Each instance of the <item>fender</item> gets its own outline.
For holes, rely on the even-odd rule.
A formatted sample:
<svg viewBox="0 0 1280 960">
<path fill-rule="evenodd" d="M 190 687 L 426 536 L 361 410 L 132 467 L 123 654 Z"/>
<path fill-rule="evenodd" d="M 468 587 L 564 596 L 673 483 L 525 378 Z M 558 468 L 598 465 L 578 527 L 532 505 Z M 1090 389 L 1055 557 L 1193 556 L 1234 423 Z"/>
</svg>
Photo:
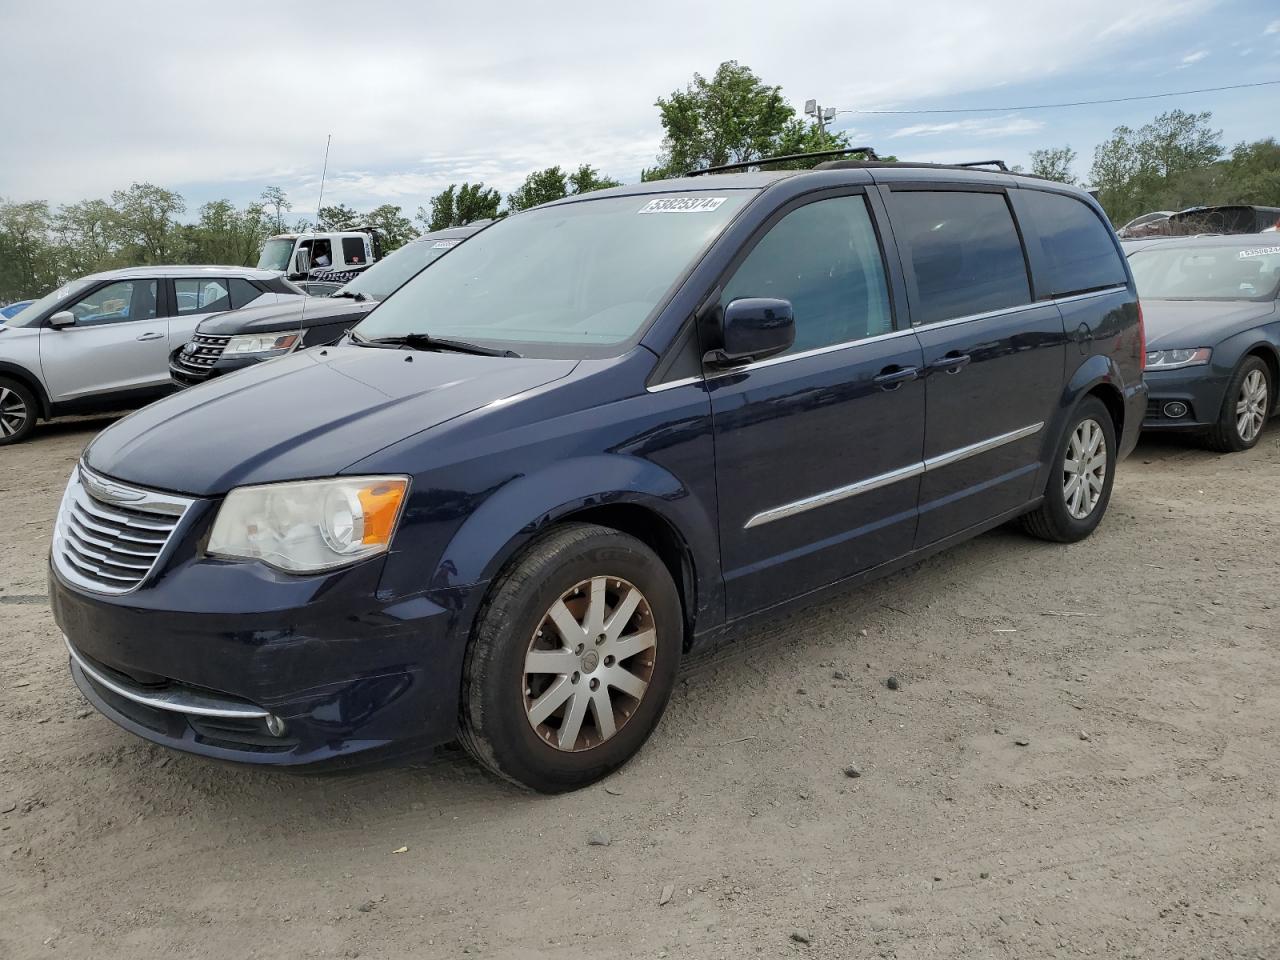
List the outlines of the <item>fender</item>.
<svg viewBox="0 0 1280 960">
<path fill-rule="evenodd" d="M 623 455 L 599 455 L 569 459 L 509 483 L 489 498 L 465 520 L 444 550 L 431 579 L 433 589 L 489 582 L 520 548 L 549 525 L 586 509 L 624 503 L 645 508 L 667 523 L 684 548 L 692 566 L 695 609 L 686 612 L 700 628 L 714 626 L 723 619 L 722 585 L 712 574 L 718 566 L 718 539 L 715 523 L 679 478 L 651 461 Z"/>
<path fill-rule="evenodd" d="M 1126 384 L 1122 373 L 1112 356 L 1101 354 L 1094 354 L 1083 359 L 1068 380 L 1059 403 L 1043 435 L 1040 460 L 1041 466 L 1034 489 L 1039 494 L 1046 486 L 1054 456 L 1064 438 L 1069 417 L 1082 397 L 1091 392 L 1100 385 L 1106 385 L 1125 409 L 1125 431 L 1136 431 L 1140 426 L 1140 411 L 1137 424 L 1132 422 L 1134 415 L 1130 408 L 1129 399 L 1135 388 Z M 1123 437 L 1117 436 L 1117 447 L 1123 449 Z"/>
<path fill-rule="evenodd" d="M 1278 326 L 1273 318 L 1265 327 L 1253 326 L 1228 338 L 1214 347 L 1211 366 L 1215 374 L 1222 379 L 1224 386 L 1245 354 L 1259 348 L 1269 356 L 1273 370 L 1280 369 L 1280 348 L 1279 335 L 1266 328 L 1272 326 Z"/>
<path fill-rule="evenodd" d="M 51 402 L 40 379 L 25 368 L 11 362 L 0 360 L 0 375 L 9 375 L 22 382 L 31 389 L 40 407 L 39 416 L 46 419 L 51 416 Z"/>
</svg>

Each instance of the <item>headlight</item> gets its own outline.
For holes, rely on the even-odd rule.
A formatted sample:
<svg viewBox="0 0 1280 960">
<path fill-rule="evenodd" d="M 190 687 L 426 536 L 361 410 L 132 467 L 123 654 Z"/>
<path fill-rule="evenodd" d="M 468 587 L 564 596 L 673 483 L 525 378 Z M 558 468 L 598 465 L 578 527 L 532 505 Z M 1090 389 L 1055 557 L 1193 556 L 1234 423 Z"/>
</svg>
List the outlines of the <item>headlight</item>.
<svg viewBox="0 0 1280 960">
<path fill-rule="evenodd" d="M 1212 350 L 1207 347 L 1199 348 L 1149 351 L 1146 355 L 1145 369 L 1150 370 L 1168 370 L 1206 364 L 1210 361 Z"/>
<path fill-rule="evenodd" d="M 291 349 L 301 341 L 302 335 L 297 331 L 290 332 L 275 332 L 260 334 L 236 336 L 232 337 L 224 349 L 224 355 L 247 354 L 280 351 Z"/>
<path fill-rule="evenodd" d="M 342 478 L 235 488 L 226 498 L 219 510 L 209 542 L 208 553 L 221 557 L 258 560 L 287 572 L 315 572 L 343 566 L 386 551 L 396 528 L 409 482 L 405 476 Z"/>
</svg>

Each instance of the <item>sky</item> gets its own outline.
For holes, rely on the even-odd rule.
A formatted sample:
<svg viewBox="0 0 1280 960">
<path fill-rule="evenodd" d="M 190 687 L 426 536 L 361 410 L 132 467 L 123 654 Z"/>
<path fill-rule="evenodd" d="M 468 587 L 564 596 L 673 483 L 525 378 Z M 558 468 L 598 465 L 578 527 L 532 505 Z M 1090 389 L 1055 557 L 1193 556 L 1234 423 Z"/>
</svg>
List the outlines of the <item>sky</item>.
<svg viewBox="0 0 1280 960">
<path fill-rule="evenodd" d="M 304 217 L 317 206 L 327 136 L 333 135 L 323 197 L 362 210 L 390 201 L 411 214 L 450 182 L 482 180 L 507 194 L 533 169 L 588 163 L 628 183 L 660 152 L 662 133 L 655 101 L 730 58 L 749 66 L 799 108 L 809 97 L 842 111 L 1006 108 L 965 114 L 839 113 L 832 127 L 899 158 L 948 162 L 996 159 L 1025 164 L 1031 149 L 1068 144 L 1078 152 L 1077 172 L 1085 178 L 1094 147 L 1118 124 L 1140 125 L 1166 109 L 1210 110 L 1226 144 L 1280 134 L 1280 85 L 1062 110 L 1011 109 L 1034 104 L 1112 98 L 1280 79 L 1280 3 L 1275 0 L 1023 0 L 1016 2 L 913 0 L 905 17 L 902 4 L 816 0 L 800 5 L 753 0 L 623 4 L 510 0 L 461 3 L 310 0 L 306 3 L 166 0 L 0 0 L 4 45 L 0 110 L 0 198 L 72 203 L 146 180 L 179 191 L 193 211 L 211 198 L 251 202 L 266 185 L 281 185 Z"/>
</svg>

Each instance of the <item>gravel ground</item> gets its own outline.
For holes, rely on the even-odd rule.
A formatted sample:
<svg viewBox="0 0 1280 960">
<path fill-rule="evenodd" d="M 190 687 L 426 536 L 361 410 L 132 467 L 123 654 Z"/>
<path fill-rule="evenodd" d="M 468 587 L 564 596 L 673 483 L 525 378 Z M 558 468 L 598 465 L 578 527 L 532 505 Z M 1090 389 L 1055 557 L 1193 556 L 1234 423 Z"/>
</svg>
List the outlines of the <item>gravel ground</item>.
<svg viewBox="0 0 1280 960">
<path fill-rule="evenodd" d="M 1280 421 L 1251 453 L 1220 457 L 1175 441 L 1145 441 L 1121 471 L 1106 522 L 1089 542 L 1061 548 L 1001 529 L 912 569 L 763 626 L 734 648 L 690 664 L 655 737 L 635 761 L 604 784 L 564 797 L 529 796 L 490 779 L 457 753 L 399 768 L 329 776 L 268 773 L 211 763 L 146 745 L 89 709 L 68 678 L 65 655 L 45 601 L 45 554 L 62 485 L 79 451 L 104 420 L 45 426 L 30 443 L 0 451 L 0 486 L 9 527 L 0 555 L 0 958 L 548 957 L 1029 957 L 1275 958 L 1280 956 L 1280 627 Z"/>
</svg>

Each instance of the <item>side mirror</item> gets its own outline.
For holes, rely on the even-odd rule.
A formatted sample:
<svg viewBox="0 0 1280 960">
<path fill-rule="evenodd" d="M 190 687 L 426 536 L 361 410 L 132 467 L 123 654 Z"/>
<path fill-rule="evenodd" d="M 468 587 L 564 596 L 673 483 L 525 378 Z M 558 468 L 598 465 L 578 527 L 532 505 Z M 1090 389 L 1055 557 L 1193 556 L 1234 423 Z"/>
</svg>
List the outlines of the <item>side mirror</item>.
<svg viewBox="0 0 1280 960">
<path fill-rule="evenodd" d="M 55 329 L 60 329 L 75 325 L 76 318 L 73 312 L 69 310 L 65 310 L 54 313 L 48 319 L 49 326 Z"/>
<path fill-rule="evenodd" d="M 305 276 L 309 273 L 310 267 L 310 256 L 308 251 L 304 249 L 299 249 L 295 256 L 295 273 Z"/>
<path fill-rule="evenodd" d="M 794 343 L 795 331 L 792 303 L 784 299 L 762 298 L 743 298 L 733 301 L 724 308 L 721 324 L 722 348 L 709 353 L 707 361 L 716 365 L 733 365 L 773 356 L 790 348 Z"/>
</svg>

